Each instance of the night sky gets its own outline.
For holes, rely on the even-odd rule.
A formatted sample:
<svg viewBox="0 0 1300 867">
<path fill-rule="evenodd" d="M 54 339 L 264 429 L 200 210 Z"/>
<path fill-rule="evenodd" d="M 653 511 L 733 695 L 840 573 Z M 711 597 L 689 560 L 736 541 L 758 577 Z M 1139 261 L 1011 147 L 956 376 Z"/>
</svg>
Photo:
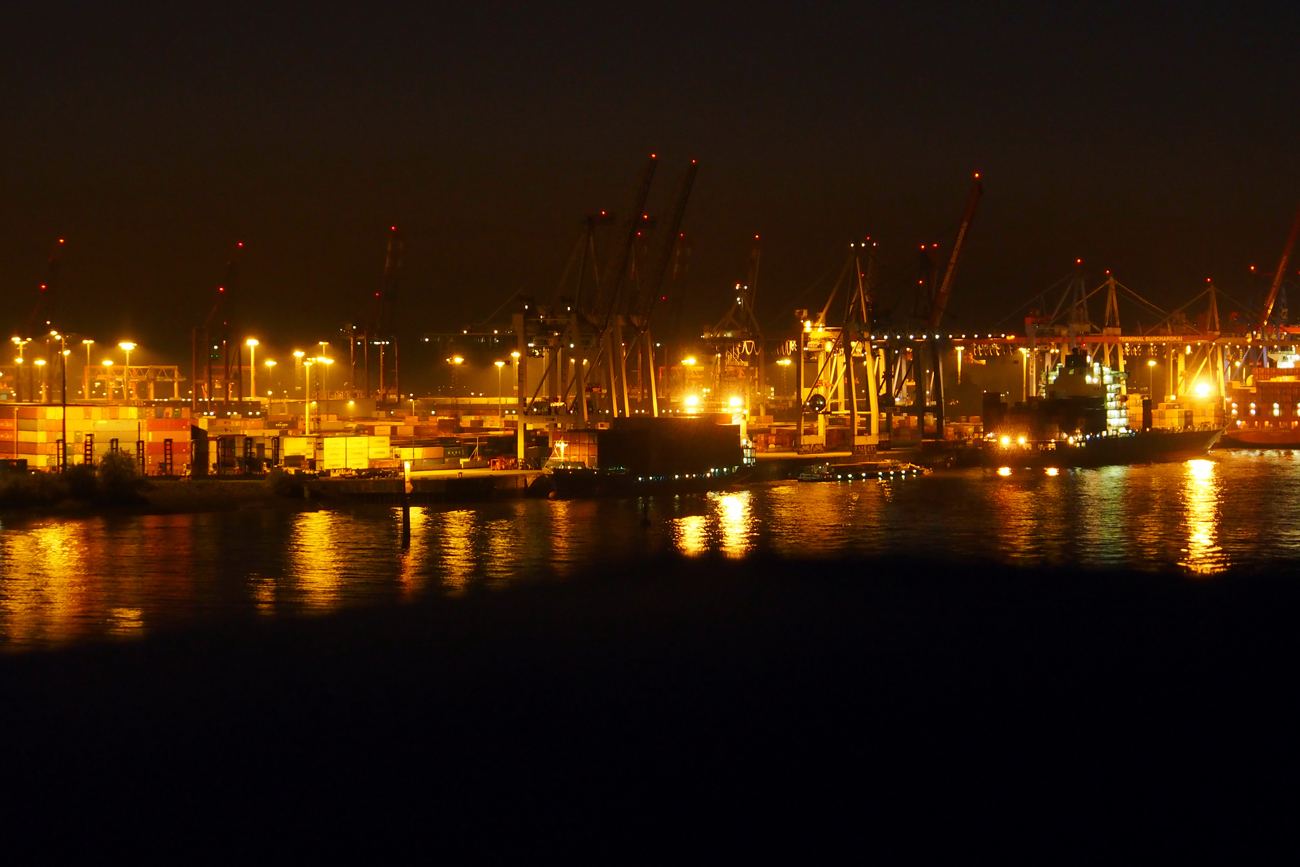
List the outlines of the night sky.
<svg viewBox="0 0 1300 867">
<path fill-rule="evenodd" d="M 730 305 L 729 285 L 744 278 L 750 237 L 764 237 L 759 316 L 773 333 L 796 306 L 821 306 L 847 241 L 869 235 L 882 245 L 880 303 L 891 304 L 912 285 L 916 244 L 951 241 L 976 170 L 986 189 L 949 310 L 953 331 L 987 330 L 1083 260 L 1095 276 L 1110 267 L 1129 287 L 1170 308 L 1198 293 L 1210 275 L 1228 295 L 1250 300 L 1249 265 L 1274 268 L 1300 198 L 1299 7 L 1244 4 L 780 4 L 665 4 L 515 7 L 487 3 L 284 7 L 274 3 L 134 6 L 10 2 L 0 16 L 0 220 L 0 327 L 13 334 L 32 309 L 53 240 L 66 237 L 61 288 L 65 327 L 108 343 L 134 338 L 143 360 L 189 365 L 189 332 L 205 318 L 234 241 L 247 244 L 239 288 L 243 328 L 275 353 L 336 335 L 381 285 L 386 232 L 396 224 L 407 239 L 400 309 L 406 340 L 480 321 L 518 290 L 548 298 L 578 238 L 580 216 L 605 208 L 625 216 L 648 153 L 662 158 L 649 210 L 663 213 L 690 158 L 701 165 L 684 226 L 693 248 L 686 322 L 716 322 Z"/>
</svg>

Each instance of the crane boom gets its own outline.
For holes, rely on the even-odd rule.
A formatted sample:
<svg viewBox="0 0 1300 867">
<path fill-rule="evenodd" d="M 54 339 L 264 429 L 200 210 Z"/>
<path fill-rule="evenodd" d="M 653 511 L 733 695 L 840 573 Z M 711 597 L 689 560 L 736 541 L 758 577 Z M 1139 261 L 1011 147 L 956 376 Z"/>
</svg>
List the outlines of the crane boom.
<svg viewBox="0 0 1300 867">
<path fill-rule="evenodd" d="M 976 173 L 973 187 L 954 244 L 946 271 L 934 298 L 927 326 L 932 330 L 938 327 L 950 297 L 952 284 L 965 238 L 975 215 L 978 203 L 983 191 L 979 174 Z"/>
<path fill-rule="evenodd" d="M 644 319 L 648 320 L 658 298 L 665 279 L 672 266 L 674 252 L 680 237 L 680 228 L 682 223 L 697 169 L 697 162 L 693 159 L 685 174 L 671 217 L 663 248 L 662 256 L 653 283 L 649 286 L 643 313 Z"/>
<path fill-rule="evenodd" d="M 1267 324 L 1280 290 L 1288 262 L 1300 230 L 1300 211 L 1298 211 L 1268 295 L 1263 306 L 1255 331 L 1261 333 Z"/>
</svg>

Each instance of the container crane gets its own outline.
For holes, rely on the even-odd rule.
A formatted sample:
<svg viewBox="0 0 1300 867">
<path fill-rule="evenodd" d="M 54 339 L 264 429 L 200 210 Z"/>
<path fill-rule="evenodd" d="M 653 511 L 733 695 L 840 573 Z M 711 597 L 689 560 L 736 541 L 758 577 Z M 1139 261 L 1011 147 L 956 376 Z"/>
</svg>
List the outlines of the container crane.
<svg viewBox="0 0 1300 867">
<path fill-rule="evenodd" d="M 191 393 L 191 409 L 197 410 L 200 397 L 199 383 L 203 383 L 205 399 L 209 408 L 219 385 L 222 402 L 242 398 L 242 347 L 234 332 L 235 303 L 234 294 L 243 253 L 243 242 L 237 242 L 225 267 L 223 283 L 218 286 L 216 300 L 202 327 L 192 331 L 192 379 L 194 387 Z"/>
<path fill-rule="evenodd" d="M 934 368 L 936 438 L 942 440 L 944 436 L 944 392 L 938 330 L 951 295 L 952 286 L 968 232 L 973 220 L 983 191 L 979 173 L 975 173 L 973 186 L 962 217 L 944 275 L 932 297 L 925 325 L 926 331 L 925 348 L 918 347 L 916 364 L 914 374 L 918 431 L 924 433 L 924 415 L 926 404 L 925 389 L 925 357 L 928 353 Z"/>
<path fill-rule="evenodd" d="M 1267 325 L 1280 291 L 1288 263 L 1300 230 L 1300 211 L 1298 211 L 1268 294 L 1266 298 L 1256 325 L 1255 332 L 1261 334 Z"/>
</svg>

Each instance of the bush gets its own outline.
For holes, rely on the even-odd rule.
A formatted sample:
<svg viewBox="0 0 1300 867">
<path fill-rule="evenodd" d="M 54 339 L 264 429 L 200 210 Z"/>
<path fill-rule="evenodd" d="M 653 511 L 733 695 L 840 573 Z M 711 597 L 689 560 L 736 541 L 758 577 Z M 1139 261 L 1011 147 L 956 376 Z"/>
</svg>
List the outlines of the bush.
<svg viewBox="0 0 1300 867">
<path fill-rule="evenodd" d="M 80 464 L 69 467 L 63 475 L 63 482 L 67 496 L 75 500 L 86 502 L 92 502 L 99 499 L 98 482 L 98 476 L 94 466 Z"/>
<path fill-rule="evenodd" d="M 138 503 L 144 501 L 143 492 L 147 486 L 147 481 L 140 472 L 135 457 L 123 452 L 115 452 L 106 455 L 102 458 L 97 469 L 99 502 L 106 504 L 127 504 Z"/>
<path fill-rule="evenodd" d="M 277 467 L 272 469 L 267 475 L 264 483 L 270 491 L 276 495 L 289 498 L 302 498 L 304 494 L 303 485 L 292 475 Z"/>
<path fill-rule="evenodd" d="M 57 476 L 42 472 L 27 473 L 15 472 L 0 475 L 0 509 L 14 509 L 54 505 L 64 498 L 65 488 Z"/>
</svg>

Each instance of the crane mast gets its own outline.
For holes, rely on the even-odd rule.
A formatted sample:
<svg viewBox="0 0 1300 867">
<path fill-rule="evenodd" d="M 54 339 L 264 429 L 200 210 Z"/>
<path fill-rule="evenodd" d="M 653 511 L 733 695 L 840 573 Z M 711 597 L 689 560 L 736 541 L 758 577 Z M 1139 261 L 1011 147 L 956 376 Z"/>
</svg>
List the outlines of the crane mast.
<svg viewBox="0 0 1300 867">
<path fill-rule="evenodd" d="M 979 174 L 974 175 L 974 183 L 954 244 L 944 276 L 935 294 L 927 324 L 929 330 L 935 330 L 940 323 L 950 297 L 952 285 L 966 236 L 974 218 L 979 200 L 982 194 L 982 187 Z"/>
<path fill-rule="evenodd" d="M 1262 333 L 1271 315 L 1279 293 L 1288 263 L 1300 230 L 1300 211 L 1298 211 L 1289 236 L 1283 251 L 1281 259 L 1262 309 L 1255 331 L 1258 333 Z"/>
</svg>

